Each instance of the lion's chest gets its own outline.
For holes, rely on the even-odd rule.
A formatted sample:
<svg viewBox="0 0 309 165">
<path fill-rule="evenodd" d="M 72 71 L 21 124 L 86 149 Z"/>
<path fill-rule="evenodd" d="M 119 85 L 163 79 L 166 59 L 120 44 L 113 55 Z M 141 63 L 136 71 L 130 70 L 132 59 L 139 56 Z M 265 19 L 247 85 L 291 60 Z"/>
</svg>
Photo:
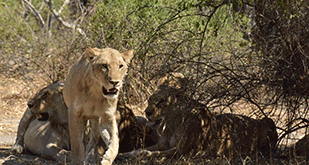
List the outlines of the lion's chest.
<svg viewBox="0 0 309 165">
<path fill-rule="evenodd" d="M 111 102 L 107 100 L 105 100 L 101 99 L 103 100 L 89 101 L 85 102 L 82 104 L 80 104 L 79 108 L 77 108 L 78 113 L 77 111 L 79 117 L 89 118 L 98 117 L 103 117 L 114 116 L 116 111 L 117 102 L 113 101 Z"/>
</svg>

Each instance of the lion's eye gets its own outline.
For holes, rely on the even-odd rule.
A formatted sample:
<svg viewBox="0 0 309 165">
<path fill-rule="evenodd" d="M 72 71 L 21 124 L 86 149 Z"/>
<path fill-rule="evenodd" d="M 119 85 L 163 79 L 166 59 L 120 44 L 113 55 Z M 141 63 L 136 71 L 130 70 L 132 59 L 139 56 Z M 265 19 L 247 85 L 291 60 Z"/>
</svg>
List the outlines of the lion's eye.
<svg viewBox="0 0 309 165">
<path fill-rule="evenodd" d="M 119 67 L 119 69 L 123 68 L 124 65 L 121 64 Z"/>
<path fill-rule="evenodd" d="M 47 98 L 48 94 L 49 94 L 48 91 L 44 91 L 43 95 L 40 97 L 44 99 Z"/>
<path fill-rule="evenodd" d="M 102 69 L 104 69 L 108 70 L 108 68 L 107 64 L 103 64 L 101 65 Z"/>
</svg>

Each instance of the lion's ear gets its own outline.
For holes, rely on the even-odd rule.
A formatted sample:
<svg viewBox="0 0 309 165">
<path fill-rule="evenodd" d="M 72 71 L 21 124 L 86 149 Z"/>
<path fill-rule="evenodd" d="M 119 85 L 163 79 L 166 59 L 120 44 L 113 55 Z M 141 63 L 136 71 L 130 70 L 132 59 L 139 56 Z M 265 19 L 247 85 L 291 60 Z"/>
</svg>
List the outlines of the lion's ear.
<svg viewBox="0 0 309 165">
<path fill-rule="evenodd" d="M 128 50 L 122 53 L 122 55 L 124 59 L 124 61 L 128 64 L 129 64 L 131 59 L 133 58 L 133 54 L 134 50 L 130 49 L 132 50 Z"/>
<path fill-rule="evenodd" d="M 92 61 L 96 56 L 98 56 L 96 52 L 96 48 L 92 48 L 88 47 L 85 52 L 84 56 L 87 60 L 88 58 L 88 61 Z"/>
</svg>

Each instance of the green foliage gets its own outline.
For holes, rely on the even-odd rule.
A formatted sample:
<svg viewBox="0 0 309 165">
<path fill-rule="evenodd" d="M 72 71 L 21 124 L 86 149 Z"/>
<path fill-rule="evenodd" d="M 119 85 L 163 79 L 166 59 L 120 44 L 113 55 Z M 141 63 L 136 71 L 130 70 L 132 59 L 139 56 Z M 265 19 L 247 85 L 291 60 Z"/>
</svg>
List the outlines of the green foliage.
<svg viewBox="0 0 309 165">
<path fill-rule="evenodd" d="M 27 28 L 27 24 L 23 21 L 22 20 L 21 6 L 17 3 L 12 1 L 1 1 L 0 4 L 0 16 L 1 14 L 0 21 L 0 42 L 5 43 L 0 45 L 1 48 L 6 48 L 8 52 L 9 51 L 11 47 L 11 42 L 15 42 L 18 37 L 23 37 L 27 39 L 31 38 L 31 31 Z"/>
<path fill-rule="evenodd" d="M 31 4 L 38 12 L 45 24 L 45 26 L 39 23 L 37 15 L 32 10 L 26 3 L 27 2 L 11 0 L 0 0 L 0 54 L 1 52 L 0 61 L 0 71 L 7 76 L 11 76 L 28 79 L 25 75 L 30 72 L 37 72 L 45 74 L 49 79 L 46 81 L 56 81 L 64 78 L 67 67 L 72 64 L 66 60 L 70 56 L 66 54 L 68 56 L 59 56 L 60 53 L 67 51 L 68 47 L 75 47 L 71 44 L 75 44 L 74 40 L 75 35 L 72 35 L 72 31 L 62 27 L 56 19 L 51 17 L 52 13 L 50 11 L 45 1 L 37 0 L 29 1 Z M 70 12 L 68 9 L 69 5 L 65 5 L 61 13 L 61 17 L 66 21 L 71 22 L 68 18 L 70 16 Z M 54 0 L 52 3 L 52 8 L 59 11 L 63 5 L 63 1 L 59 0 Z M 50 18 L 54 19 L 53 20 L 48 28 Z M 77 43 L 81 44 L 84 42 L 79 42 Z"/>
<path fill-rule="evenodd" d="M 3 36 L 8 36 L 2 40 L 8 45 L 12 39 L 16 42 L 24 44 L 14 44 L 14 46 L 6 46 L 10 49 L 17 49 L 25 53 L 15 53 L 11 51 L 10 55 L 16 55 L 21 60 L 21 56 L 25 56 L 31 62 L 27 62 L 30 69 L 40 69 L 47 73 L 54 80 L 65 76 L 65 70 L 79 54 L 74 52 L 82 52 L 88 45 L 102 48 L 108 46 L 119 50 L 130 49 L 135 49 L 135 57 L 132 65 L 135 69 L 130 71 L 132 75 L 140 74 L 146 86 L 151 86 L 151 82 L 155 81 L 160 77 L 169 72 L 180 72 L 195 80 L 193 86 L 200 83 L 198 90 L 203 91 L 206 86 L 211 86 L 213 80 L 208 81 L 207 78 L 212 77 L 214 73 L 220 72 L 226 68 L 236 68 L 251 67 L 252 60 L 255 56 L 250 50 L 251 43 L 243 38 L 243 33 L 247 33 L 251 30 L 249 26 L 250 20 L 244 13 L 235 11 L 239 2 L 229 3 L 224 0 L 211 0 L 201 1 L 197 0 L 181 1 L 174 0 L 170 1 L 160 0 L 135 0 L 131 1 L 127 0 L 118 1 L 104 0 L 99 3 L 89 4 L 89 11 L 85 10 L 91 14 L 84 19 L 88 23 L 78 26 L 85 30 L 88 38 L 86 42 L 75 41 L 80 37 L 73 31 L 66 29 L 55 19 L 50 32 L 46 27 L 41 27 L 33 13 L 25 12 L 26 10 L 21 3 L 13 3 L 13 1 L 2 2 L 2 7 L 9 6 L 6 10 L 0 10 L 7 17 L 1 17 L 2 27 L 13 26 L 9 28 L 2 28 Z M 39 0 L 32 0 L 32 5 L 37 9 L 41 8 L 40 13 L 44 21 L 48 20 L 51 13 L 46 4 Z M 61 17 L 68 22 L 78 17 L 67 4 L 62 11 Z M 58 11 L 62 6 L 62 1 L 52 0 L 52 8 Z M 202 99 L 207 100 L 209 93 L 201 94 Z M 46 67 L 39 67 L 43 60 Z M 244 69 L 249 72 L 255 69 Z M 220 77 L 220 73 L 213 77 Z M 250 52 L 250 56 L 244 55 Z M 51 31 L 52 36 L 48 36 Z M 225 78 L 224 82 L 229 80 Z"/>
<path fill-rule="evenodd" d="M 192 85 L 195 91 L 203 102 L 207 102 L 214 98 L 208 88 L 220 88 L 223 93 L 226 88 L 221 88 L 221 83 L 225 83 L 228 90 L 235 90 L 240 89 L 242 84 L 230 81 L 229 72 L 229 68 L 239 70 L 239 75 L 247 74 L 253 74 L 254 71 L 252 63 L 252 59 L 256 59 L 254 54 L 250 48 L 251 44 L 248 40 L 243 39 L 243 34 L 250 32 L 250 23 L 251 19 L 246 16 L 245 12 L 241 13 L 233 10 L 232 4 L 225 1 L 200 1 L 196 0 L 186 1 L 162 1 L 164 0 L 133 1 L 126 0 L 120 1 L 115 1 L 105 0 L 103 3 L 97 4 L 97 13 L 91 18 L 87 27 L 89 35 L 94 42 L 94 45 L 103 48 L 107 46 L 121 50 L 130 48 L 135 50 L 135 57 L 132 66 L 135 69 L 130 71 L 129 75 L 140 75 L 140 79 L 135 81 L 136 77 L 129 79 L 130 82 L 138 81 L 147 87 L 152 86 L 151 82 L 157 82 L 158 78 L 170 72 L 179 72 L 193 80 Z M 136 92 L 136 97 L 140 97 L 141 93 L 145 93 L 150 89 L 141 89 L 141 92 Z M 132 91 L 127 91 L 129 96 Z M 135 102 L 144 102 L 141 100 Z"/>
<path fill-rule="evenodd" d="M 230 9 L 230 5 L 219 1 L 215 3 L 222 5 L 218 7 L 208 6 L 203 3 L 196 1 L 161 1 L 157 0 L 153 1 L 132 1 L 126 0 L 118 2 L 107 0 L 97 5 L 98 8 L 97 13 L 91 20 L 91 22 L 88 26 L 93 35 L 92 36 L 98 45 L 125 48 L 133 48 L 137 50 L 140 58 L 145 57 L 146 54 L 152 56 L 156 55 L 160 50 L 171 53 L 177 52 L 181 52 L 189 46 L 196 51 L 190 54 L 212 51 L 217 48 L 218 43 L 217 36 L 224 36 L 227 34 L 233 34 L 228 36 L 237 38 L 236 40 L 241 39 L 241 31 L 234 28 L 234 21 L 239 16 L 234 16 Z M 249 20 L 240 20 L 241 24 L 247 24 Z"/>
</svg>

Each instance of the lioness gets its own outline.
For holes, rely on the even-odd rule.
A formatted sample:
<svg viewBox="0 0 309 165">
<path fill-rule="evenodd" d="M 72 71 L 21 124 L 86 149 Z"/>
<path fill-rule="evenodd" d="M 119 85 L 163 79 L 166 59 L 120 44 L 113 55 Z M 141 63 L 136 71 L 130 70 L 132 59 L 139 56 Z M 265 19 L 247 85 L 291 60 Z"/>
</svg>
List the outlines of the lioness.
<svg viewBox="0 0 309 165">
<path fill-rule="evenodd" d="M 70 148 L 68 126 L 68 119 L 67 108 L 64 102 L 62 94 L 63 83 L 56 82 L 46 87 L 41 90 L 27 103 L 28 107 L 21 120 L 19 124 L 17 136 L 16 141 L 11 150 L 12 152 L 19 153 L 23 153 L 24 147 L 31 152 L 35 154 L 43 157 L 52 159 L 60 161 L 70 160 L 70 156 L 68 151 Z"/>
<path fill-rule="evenodd" d="M 126 74 L 128 66 L 133 55 L 133 50 L 129 50 L 123 53 L 121 53 L 116 50 L 109 48 L 104 49 L 92 48 L 87 48 L 85 52 L 81 57 L 71 68 L 65 82 L 64 91 L 64 99 L 68 107 L 72 160 L 72 164 L 81 164 L 96 161 L 90 156 L 86 158 L 84 152 L 85 150 L 82 142 L 83 140 L 84 121 L 90 118 L 91 122 L 92 137 L 87 147 L 87 152 L 95 149 L 97 145 L 100 135 L 107 145 L 107 149 L 103 156 L 102 164 L 111 164 L 117 155 L 119 146 L 118 132 L 115 114 L 118 100 L 118 94 L 122 85 L 123 79 Z"/>
<path fill-rule="evenodd" d="M 159 141 L 156 145 L 149 147 L 144 150 L 133 151 L 125 154 L 120 154 L 119 156 L 129 157 L 143 154 L 154 155 L 163 155 L 167 157 L 184 155 L 195 154 L 199 151 L 204 151 L 208 156 L 224 155 L 230 158 L 234 156 L 247 156 L 257 150 L 261 150 L 265 154 L 269 153 L 275 145 L 278 137 L 275 124 L 271 119 L 265 118 L 261 120 L 256 120 L 245 116 L 232 114 L 212 115 L 205 105 L 201 104 L 185 94 L 184 89 L 179 86 L 183 86 L 172 79 L 172 83 L 166 82 L 158 87 L 160 88 L 149 98 L 149 104 L 145 111 L 149 120 L 148 125 L 156 128 L 160 135 Z M 177 78 L 181 81 L 186 81 L 185 79 Z"/>
</svg>

